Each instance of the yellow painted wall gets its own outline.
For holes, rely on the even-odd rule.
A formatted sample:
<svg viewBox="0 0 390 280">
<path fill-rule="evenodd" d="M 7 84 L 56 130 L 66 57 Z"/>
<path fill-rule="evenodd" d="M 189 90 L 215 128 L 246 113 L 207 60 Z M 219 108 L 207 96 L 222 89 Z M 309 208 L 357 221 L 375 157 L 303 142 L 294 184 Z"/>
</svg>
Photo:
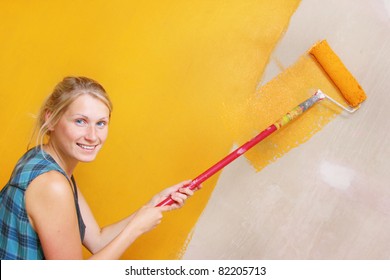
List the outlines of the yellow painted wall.
<svg viewBox="0 0 390 280">
<path fill-rule="evenodd" d="M 75 175 L 79 185 L 101 225 L 114 221 L 135 210 L 161 189 L 183 180 L 193 178 L 229 152 L 236 139 L 230 126 L 247 115 L 240 105 L 248 100 L 255 90 L 272 51 L 288 25 L 289 19 L 299 4 L 299 0 L 195 1 L 172 0 L 168 1 L 149 0 L 141 1 L 30 1 L 0 1 L 0 117 L 4 126 L 0 135 L 0 184 L 5 185 L 15 163 L 26 148 L 33 123 L 32 113 L 36 113 L 43 99 L 65 75 L 85 75 L 100 81 L 112 97 L 114 108 L 108 141 L 95 163 L 80 165 Z M 179 259 L 191 231 L 207 201 L 217 179 L 216 175 L 204 184 L 204 188 L 181 210 L 166 214 L 164 221 L 157 229 L 140 238 L 124 255 L 124 259 Z"/>
</svg>

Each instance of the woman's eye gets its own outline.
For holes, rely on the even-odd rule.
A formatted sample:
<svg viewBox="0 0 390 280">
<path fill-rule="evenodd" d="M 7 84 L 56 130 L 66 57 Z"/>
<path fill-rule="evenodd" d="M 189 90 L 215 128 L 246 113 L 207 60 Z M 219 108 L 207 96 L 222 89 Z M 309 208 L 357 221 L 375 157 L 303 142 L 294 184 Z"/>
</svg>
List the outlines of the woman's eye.
<svg viewBox="0 0 390 280">
<path fill-rule="evenodd" d="M 75 122 L 77 125 L 82 126 L 86 125 L 86 121 L 82 119 L 76 119 Z"/>
<path fill-rule="evenodd" d="M 100 128 L 104 128 L 107 124 L 107 122 L 105 121 L 99 121 L 97 124 L 98 127 Z"/>
</svg>

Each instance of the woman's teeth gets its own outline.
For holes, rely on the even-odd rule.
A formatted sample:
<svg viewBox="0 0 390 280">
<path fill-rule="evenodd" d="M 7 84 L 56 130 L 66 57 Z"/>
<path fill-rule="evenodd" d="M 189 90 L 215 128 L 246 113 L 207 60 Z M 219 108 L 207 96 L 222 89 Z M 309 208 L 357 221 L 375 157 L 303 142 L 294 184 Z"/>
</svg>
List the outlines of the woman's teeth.
<svg viewBox="0 0 390 280">
<path fill-rule="evenodd" d="M 78 146 L 84 149 L 88 150 L 92 150 L 97 146 L 95 145 L 90 146 L 90 145 L 77 144 Z"/>
</svg>

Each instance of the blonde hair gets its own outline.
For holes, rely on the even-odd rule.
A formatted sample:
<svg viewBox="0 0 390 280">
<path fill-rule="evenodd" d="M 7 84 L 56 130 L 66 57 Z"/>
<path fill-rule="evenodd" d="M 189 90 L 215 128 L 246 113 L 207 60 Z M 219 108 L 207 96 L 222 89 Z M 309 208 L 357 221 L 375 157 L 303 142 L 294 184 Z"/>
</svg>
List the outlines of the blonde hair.
<svg viewBox="0 0 390 280">
<path fill-rule="evenodd" d="M 29 147 L 35 135 L 36 135 L 37 146 L 43 147 L 45 137 L 50 135 L 50 128 L 56 125 L 57 123 L 69 106 L 75 99 L 84 94 L 88 94 L 98 99 L 104 103 L 109 110 L 110 117 L 113 107 L 108 95 L 102 85 L 92 79 L 85 77 L 76 77 L 70 76 L 65 78 L 56 85 L 53 91 L 46 99 L 40 109 L 37 118 L 36 124 L 28 146 Z"/>
</svg>

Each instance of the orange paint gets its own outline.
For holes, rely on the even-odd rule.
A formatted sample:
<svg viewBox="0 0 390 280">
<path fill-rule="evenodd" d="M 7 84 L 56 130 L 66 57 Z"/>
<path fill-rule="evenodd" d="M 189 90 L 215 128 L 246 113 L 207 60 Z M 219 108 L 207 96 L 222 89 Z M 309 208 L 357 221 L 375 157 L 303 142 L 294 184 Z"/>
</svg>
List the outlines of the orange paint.
<svg viewBox="0 0 390 280">
<path fill-rule="evenodd" d="M 242 123 L 252 130 L 257 128 L 240 121 L 252 116 L 257 109 L 251 106 L 240 106 L 254 92 L 274 47 L 287 28 L 290 18 L 299 4 L 299 0 L 257 1 L 180 1 L 92 1 L 49 1 L 38 0 L 33 2 L 15 1 L 0 4 L 1 36 L 0 52 L 2 81 L 0 85 L 0 118 L 5 120 L 0 138 L 0 184 L 4 186 L 16 161 L 25 150 L 34 121 L 29 114 L 37 112 L 40 104 L 56 83 L 66 75 L 84 75 L 96 79 L 104 85 L 111 97 L 114 105 L 108 141 L 95 162 L 78 166 L 75 178 L 101 226 L 119 219 L 137 209 L 158 191 L 180 181 L 194 177 L 230 151 L 234 141 L 229 130 L 230 123 Z M 159 227 L 136 241 L 124 255 L 123 259 L 178 259 L 185 248 L 188 236 L 207 202 L 218 178 L 217 175 L 205 183 L 203 188 L 182 210 L 168 213 Z"/>
</svg>

